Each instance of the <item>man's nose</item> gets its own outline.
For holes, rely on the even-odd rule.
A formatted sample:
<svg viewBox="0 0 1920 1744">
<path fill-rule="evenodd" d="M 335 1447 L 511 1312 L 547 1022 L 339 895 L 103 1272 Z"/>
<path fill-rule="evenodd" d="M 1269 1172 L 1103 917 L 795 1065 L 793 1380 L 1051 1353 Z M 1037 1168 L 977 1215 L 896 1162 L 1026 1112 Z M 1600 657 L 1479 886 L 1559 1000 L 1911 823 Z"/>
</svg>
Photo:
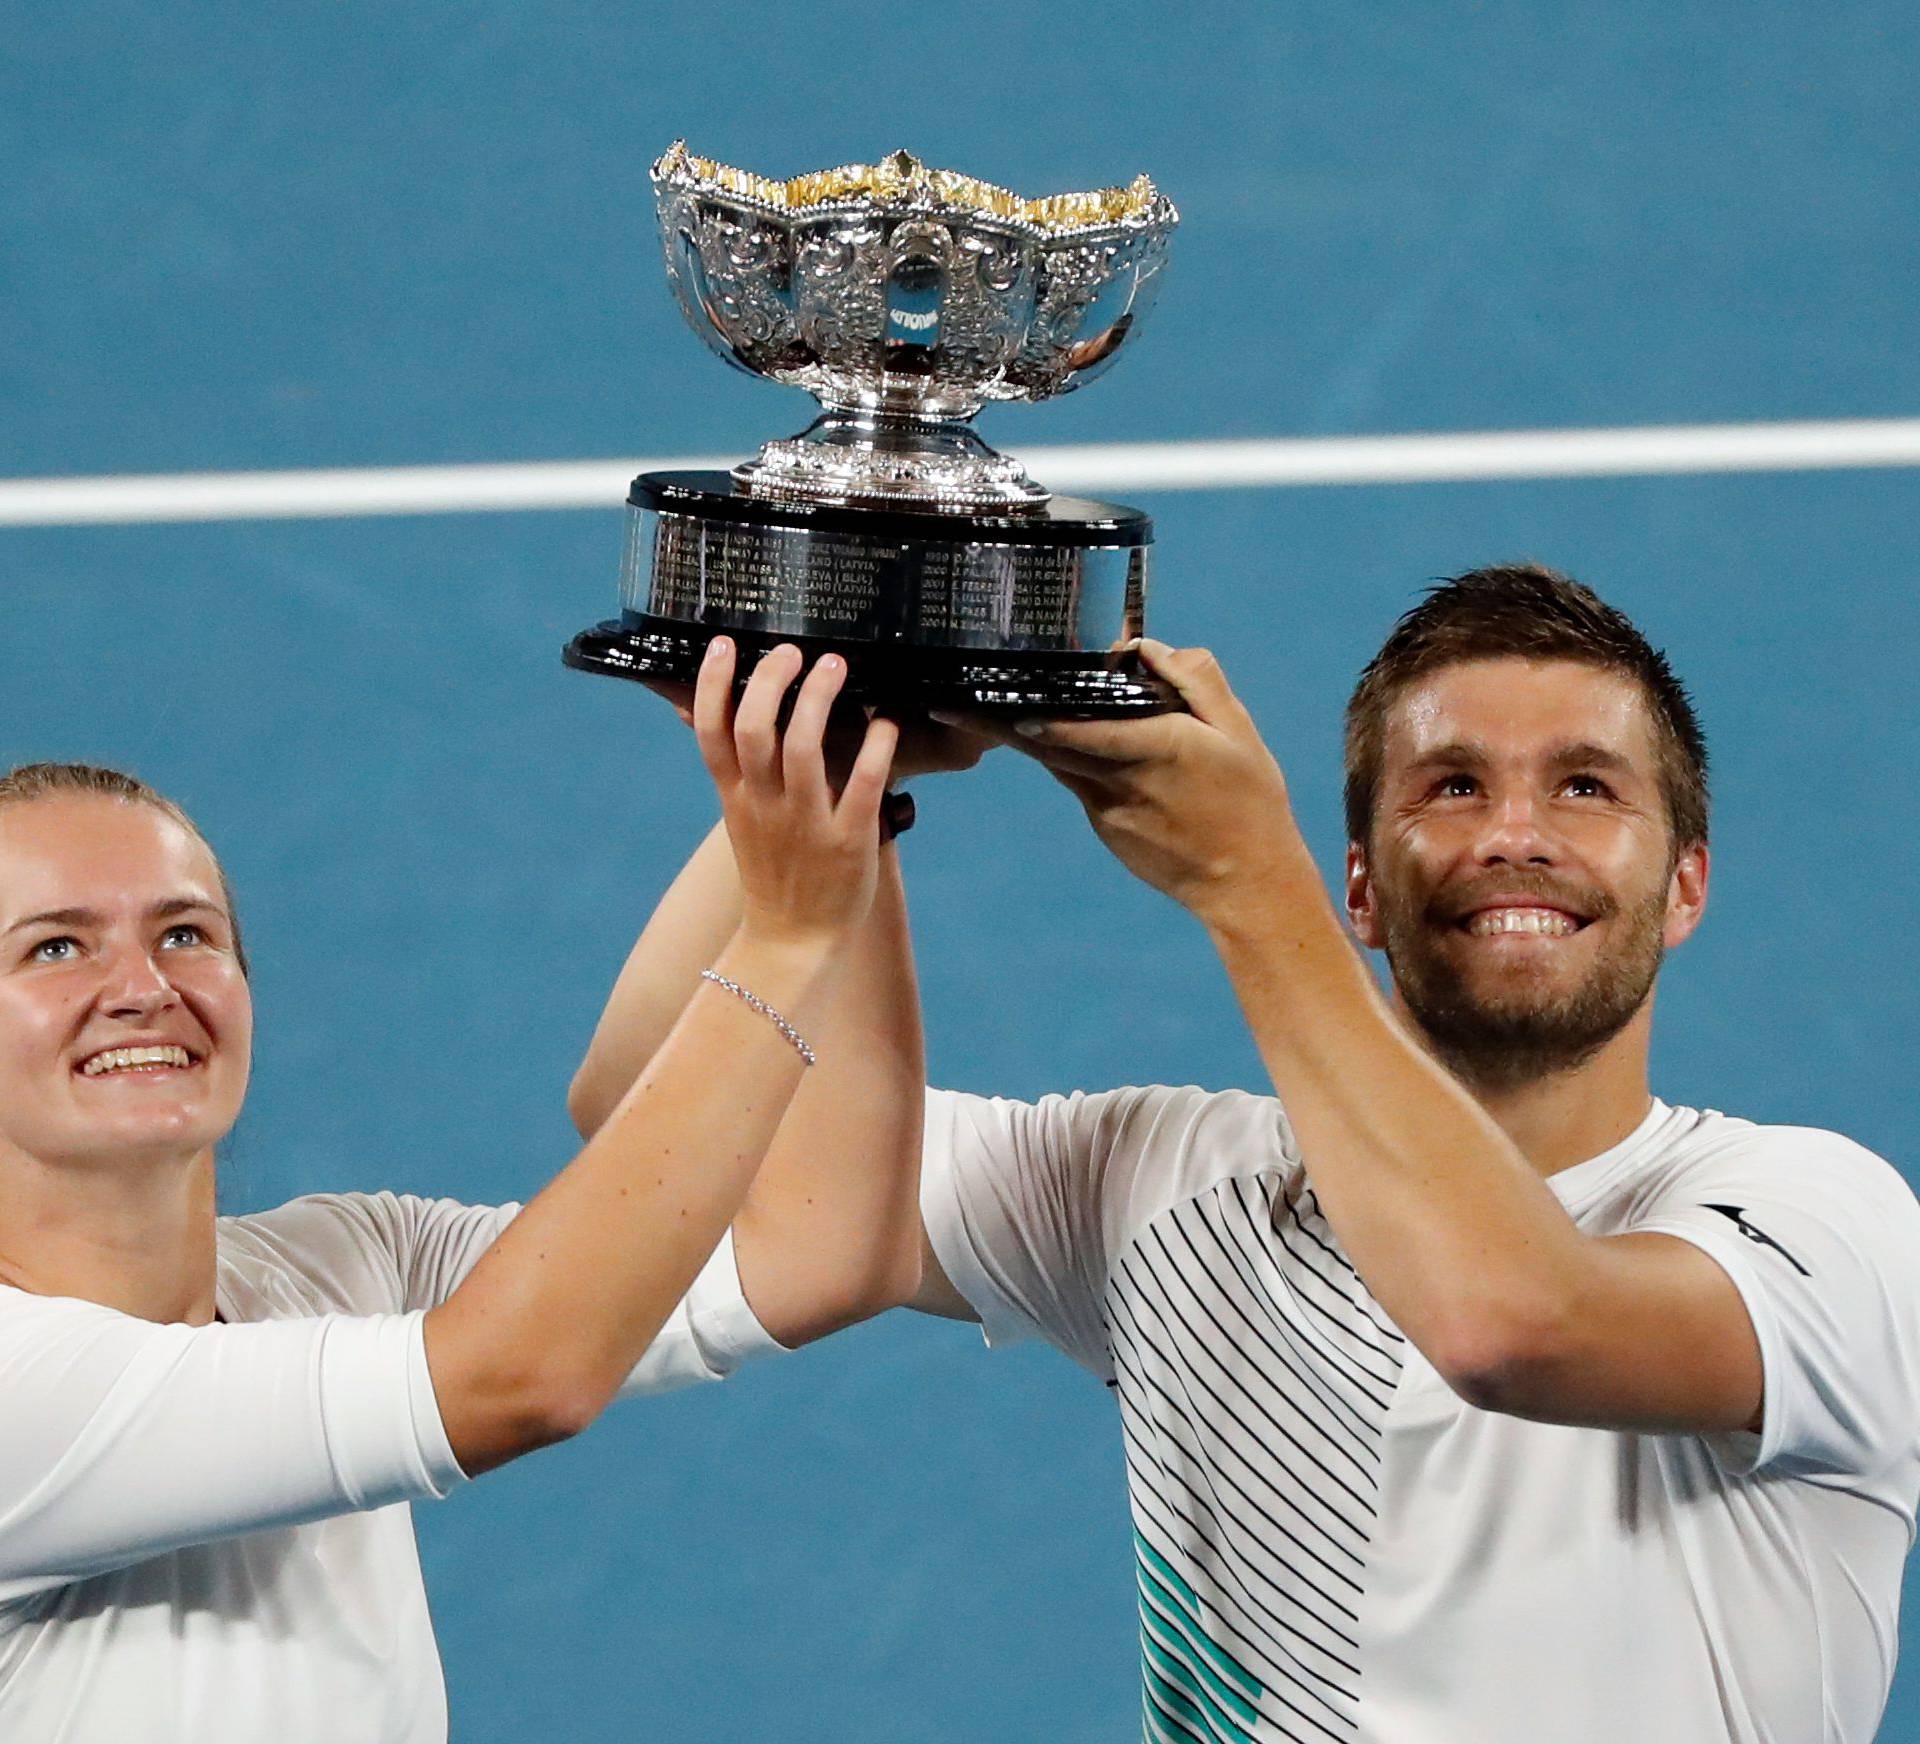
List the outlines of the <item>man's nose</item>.
<svg viewBox="0 0 1920 1744">
<path fill-rule="evenodd" d="M 1550 865 L 1556 860 L 1553 847 L 1532 794 L 1514 793 L 1498 797 L 1487 813 L 1474 848 L 1481 864 Z"/>
</svg>

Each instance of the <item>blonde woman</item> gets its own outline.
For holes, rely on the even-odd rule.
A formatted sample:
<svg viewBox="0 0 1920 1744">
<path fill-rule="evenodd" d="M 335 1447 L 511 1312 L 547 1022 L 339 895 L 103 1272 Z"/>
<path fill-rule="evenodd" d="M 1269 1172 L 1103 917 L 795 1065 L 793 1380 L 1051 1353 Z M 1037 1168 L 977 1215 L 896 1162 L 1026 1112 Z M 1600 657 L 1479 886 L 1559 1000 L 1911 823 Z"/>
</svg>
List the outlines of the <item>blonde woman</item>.
<svg viewBox="0 0 1920 1744">
<path fill-rule="evenodd" d="M 247 1086 L 253 1029 L 246 966 L 231 898 L 215 855 L 179 809 L 130 778 L 74 765 L 36 765 L 0 780 L 0 1737 L 46 1744 L 336 1740 L 437 1744 L 447 1736 L 446 1702 L 407 1507 L 587 1427 L 618 1392 L 719 1375 L 772 1341 L 743 1298 L 726 1234 L 812 1062 L 807 1025 L 882 877 L 879 816 L 896 730 L 874 721 L 836 797 L 821 740 L 845 667 L 784 648 L 765 658 L 733 707 L 734 650 L 723 638 L 708 659 L 692 712 L 747 893 L 743 922 L 698 983 L 660 1053 L 578 1157 L 518 1213 L 383 1195 L 322 1196 L 238 1220 L 215 1218 L 214 1149 L 236 1120 Z"/>
</svg>

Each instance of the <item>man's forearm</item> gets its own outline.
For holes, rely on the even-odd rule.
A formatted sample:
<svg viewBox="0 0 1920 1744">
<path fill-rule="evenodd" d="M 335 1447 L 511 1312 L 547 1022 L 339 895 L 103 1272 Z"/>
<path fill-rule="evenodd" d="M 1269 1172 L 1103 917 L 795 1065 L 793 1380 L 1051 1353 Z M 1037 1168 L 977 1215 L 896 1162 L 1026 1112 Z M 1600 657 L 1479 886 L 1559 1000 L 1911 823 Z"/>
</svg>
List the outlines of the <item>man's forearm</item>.
<svg viewBox="0 0 1920 1744">
<path fill-rule="evenodd" d="M 742 900 L 739 878 L 724 826 L 716 823 L 663 896 L 624 965 L 569 1092 L 569 1112 L 582 1137 L 591 1137 L 632 1086 L 674 1025 L 698 985 L 701 971 L 715 961 L 741 922 Z"/>
<path fill-rule="evenodd" d="M 874 910 L 855 932 L 819 1003 L 813 1036 L 820 1063 L 800 1087 L 734 1227 L 736 1254 L 747 1298 L 767 1330 L 784 1344 L 801 1344 L 910 1298 L 919 1278 L 918 1169 L 925 1071 L 919 1008 L 898 854 L 884 849 Z M 569 1096 L 570 1111 L 583 1134 L 590 1134 L 640 1074 L 737 924 L 741 905 L 739 880 L 724 830 L 716 828 L 697 849 L 650 919 L 621 974 Z"/>
<path fill-rule="evenodd" d="M 925 1058 L 918 992 L 898 855 L 884 851 L 874 909 L 853 937 L 822 1002 L 819 1068 L 806 1076 L 733 1229 L 746 1297 L 767 1330 L 783 1344 L 798 1345 L 901 1304 L 914 1295 L 920 1275 L 919 1169 L 924 1113 Z"/>
<path fill-rule="evenodd" d="M 1341 928 L 1303 844 L 1268 881 L 1259 898 L 1207 923 L 1300 1145 L 1316 1195 L 1369 1289 L 1418 1348 L 1451 1380 L 1469 1379 L 1498 1368 L 1504 1353 L 1524 1347 L 1559 1310 L 1562 1285 L 1578 1268 L 1584 1241 L 1562 1206 L 1510 1139 L 1464 1089 L 1405 1032 Z"/>
</svg>

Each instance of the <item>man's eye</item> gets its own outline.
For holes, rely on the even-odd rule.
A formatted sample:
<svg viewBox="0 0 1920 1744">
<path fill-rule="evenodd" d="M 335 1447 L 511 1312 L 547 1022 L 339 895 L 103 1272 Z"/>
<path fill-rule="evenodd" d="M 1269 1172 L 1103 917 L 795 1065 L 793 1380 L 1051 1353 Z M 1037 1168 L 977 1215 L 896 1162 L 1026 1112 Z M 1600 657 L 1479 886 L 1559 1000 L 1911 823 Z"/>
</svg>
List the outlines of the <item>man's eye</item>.
<svg viewBox="0 0 1920 1744">
<path fill-rule="evenodd" d="M 70 937 L 62 936 L 44 940 L 32 946 L 28 953 L 28 960 L 37 963 L 61 963 L 73 960 L 80 950 L 78 941 Z"/>
<path fill-rule="evenodd" d="M 168 928 L 161 940 L 163 948 L 177 948 L 207 943 L 207 935 L 200 926 L 190 923 L 180 923 Z"/>
<path fill-rule="evenodd" d="M 1577 774 L 1569 777 L 1565 785 L 1568 791 L 1578 796 L 1592 796 L 1603 797 L 1609 794 L 1610 790 L 1599 778 L 1586 774 Z"/>
<path fill-rule="evenodd" d="M 1446 797 L 1469 797 L 1476 790 L 1477 784 L 1474 777 L 1465 773 L 1455 773 L 1443 777 L 1436 785 L 1434 791 L 1437 796 Z"/>
</svg>

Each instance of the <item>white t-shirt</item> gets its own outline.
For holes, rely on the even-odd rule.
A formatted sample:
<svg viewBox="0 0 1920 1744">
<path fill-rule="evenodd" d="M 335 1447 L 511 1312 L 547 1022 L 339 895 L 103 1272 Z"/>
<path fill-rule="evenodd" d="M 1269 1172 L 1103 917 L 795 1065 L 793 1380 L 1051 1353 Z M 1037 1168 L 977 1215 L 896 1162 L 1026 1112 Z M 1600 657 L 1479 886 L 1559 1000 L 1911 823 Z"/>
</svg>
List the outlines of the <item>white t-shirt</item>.
<svg viewBox="0 0 1920 1744">
<path fill-rule="evenodd" d="M 484 1208 L 384 1194 L 311 1197 L 218 1226 L 218 1324 L 154 1324 L 95 1304 L 0 1288 L 0 1740 L 49 1744 L 444 1744 L 447 1702 L 407 1504 L 444 1495 L 463 1478 L 445 1436 L 426 1363 L 422 1320 L 466 1275 L 519 1207 Z M 775 1348 L 748 1308 L 725 1240 L 622 1390 L 642 1393 L 725 1376 L 745 1358 Z"/>
<path fill-rule="evenodd" d="M 1760 1434 L 1654 1435 L 1541 1424 L 1468 1406 L 1402 1336 L 1367 1290 L 1322 1214 L 1277 1101 L 1158 1086 L 1021 1103 L 931 1092 L 922 1190 L 925 1225 L 947 1275 L 980 1316 L 990 1343 L 1047 1338 L 1115 1389 L 1126 1443 L 1140 1591 L 1145 1736 L 1171 1744 L 1305 1739 L 1420 1744 L 1867 1744 L 1880 1720 L 1893 1670 L 1901 1573 L 1920 1500 L 1920 1203 L 1891 1166 L 1840 1136 L 1656 1104 L 1630 1138 L 1548 1182 L 1582 1231 L 1658 1230 L 1696 1244 L 1724 1267 L 1749 1309 L 1764 1356 L 1765 1411 Z"/>
</svg>

